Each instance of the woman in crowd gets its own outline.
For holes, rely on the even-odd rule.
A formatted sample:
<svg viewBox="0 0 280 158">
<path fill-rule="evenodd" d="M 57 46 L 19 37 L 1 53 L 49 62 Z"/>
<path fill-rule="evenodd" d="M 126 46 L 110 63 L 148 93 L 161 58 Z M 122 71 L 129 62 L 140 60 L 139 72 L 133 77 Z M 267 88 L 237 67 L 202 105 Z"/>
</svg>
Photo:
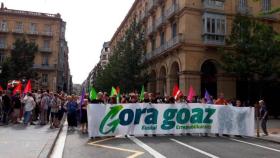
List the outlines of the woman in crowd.
<svg viewBox="0 0 280 158">
<path fill-rule="evenodd" d="M 75 96 L 72 96 L 67 99 L 69 99 L 66 105 L 67 109 L 67 118 L 69 129 L 69 130 L 73 131 L 76 126 L 77 128 L 77 114 L 76 114 L 78 109 L 78 105 L 76 101 Z"/>
<path fill-rule="evenodd" d="M 84 99 L 84 101 L 81 107 L 81 131 L 82 133 L 86 133 L 87 131 L 87 121 L 88 123 L 87 118 L 87 112 L 88 100 L 86 99 Z"/>
</svg>

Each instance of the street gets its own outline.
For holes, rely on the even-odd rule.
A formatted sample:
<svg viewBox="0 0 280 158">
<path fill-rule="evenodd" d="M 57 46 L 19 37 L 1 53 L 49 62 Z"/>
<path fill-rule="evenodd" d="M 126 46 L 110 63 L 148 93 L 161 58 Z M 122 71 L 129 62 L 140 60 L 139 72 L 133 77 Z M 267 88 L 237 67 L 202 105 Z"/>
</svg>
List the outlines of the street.
<svg viewBox="0 0 280 158">
<path fill-rule="evenodd" d="M 189 158 L 216 157 L 237 158 L 235 157 L 258 158 L 266 157 L 273 158 L 278 158 L 280 154 L 280 144 L 254 138 L 242 138 L 231 136 L 230 138 L 222 136 L 218 137 L 212 134 L 206 137 L 195 134 L 191 136 L 168 136 L 146 137 L 115 137 L 101 138 L 94 140 L 89 140 L 88 136 L 80 133 L 79 131 L 72 132 L 62 131 L 67 135 L 64 146 L 63 158 L 74 158 L 78 157 L 89 158 L 123 158 L 128 157 L 132 158 L 136 157 L 143 158 L 157 157 L 178 158 L 188 157 Z M 280 125 L 278 120 L 272 120 L 267 124 L 272 134 L 278 131 Z M 280 139 L 279 134 L 274 136 L 276 136 Z"/>
<path fill-rule="evenodd" d="M 278 158 L 280 153 L 280 144 L 273 143 L 252 138 L 233 138 L 209 136 L 210 137 L 192 136 L 167 136 L 153 137 L 109 138 L 104 138 L 99 141 L 88 142 L 88 137 L 81 135 L 72 133 L 67 135 L 63 156 L 65 158 L 73 158 L 77 157 L 90 158 L 109 158 L 138 157 L 142 158 L 159 157 L 178 158 L 187 157 L 192 158 L 213 157 L 221 157 L 234 158 L 238 157 L 255 158 L 263 157 Z"/>
</svg>

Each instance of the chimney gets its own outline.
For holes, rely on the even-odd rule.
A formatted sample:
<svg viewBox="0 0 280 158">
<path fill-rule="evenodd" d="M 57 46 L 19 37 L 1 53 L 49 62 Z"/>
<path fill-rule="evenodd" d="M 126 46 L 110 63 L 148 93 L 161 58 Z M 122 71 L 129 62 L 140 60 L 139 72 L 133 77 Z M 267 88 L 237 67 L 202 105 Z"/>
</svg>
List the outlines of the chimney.
<svg viewBox="0 0 280 158">
<path fill-rule="evenodd" d="M 1 10 L 5 9 L 4 8 L 4 4 L 5 3 L 1 2 Z"/>
</svg>

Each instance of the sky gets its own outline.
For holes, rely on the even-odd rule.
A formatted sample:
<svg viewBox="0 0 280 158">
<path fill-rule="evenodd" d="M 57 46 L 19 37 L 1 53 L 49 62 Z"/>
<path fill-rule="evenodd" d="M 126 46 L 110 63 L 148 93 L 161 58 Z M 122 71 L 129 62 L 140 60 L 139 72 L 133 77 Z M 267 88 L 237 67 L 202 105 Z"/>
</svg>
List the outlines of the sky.
<svg viewBox="0 0 280 158">
<path fill-rule="evenodd" d="M 89 73 L 94 67 L 98 63 L 103 43 L 110 40 L 129 10 L 135 0 L 62 0 L 0 0 L 0 2 L 4 2 L 5 7 L 9 9 L 25 10 L 30 11 L 50 13 L 54 14 L 59 13 L 61 14 L 63 20 L 67 22 L 66 29 L 66 40 L 68 41 L 69 53 L 69 61 L 71 74 L 73 75 L 73 83 L 81 84 L 87 77 Z"/>
</svg>

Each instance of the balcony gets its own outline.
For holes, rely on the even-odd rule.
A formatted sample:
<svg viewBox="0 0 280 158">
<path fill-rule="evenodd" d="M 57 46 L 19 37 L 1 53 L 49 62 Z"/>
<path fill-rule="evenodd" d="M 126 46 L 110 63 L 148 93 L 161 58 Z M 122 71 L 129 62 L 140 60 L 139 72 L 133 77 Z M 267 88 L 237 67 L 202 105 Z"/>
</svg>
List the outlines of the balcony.
<svg viewBox="0 0 280 158">
<path fill-rule="evenodd" d="M 12 32 L 16 34 L 23 34 L 24 33 L 23 29 L 13 29 Z"/>
<path fill-rule="evenodd" d="M 206 34 L 204 35 L 203 36 L 204 44 L 212 46 L 221 46 L 225 45 L 225 35 L 216 35 L 210 34 Z"/>
<path fill-rule="evenodd" d="M 33 67 L 33 69 L 42 70 L 55 70 L 56 69 L 56 65 L 41 64 L 34 64 Z"/>
<path fill-rule="evenodd" d="M 157 4 L 156 0 L 149 0 L 149 2 L 147 6 L 147 10 L 150 12 L 154 12 L 152 11 L 156 8 Z"/>
<path fill-rule="evenodd" d="M 3 33 L 8 33 L 8 29 L 6 27 L 2 27 L 1 29 L 0 27 L 0 32 Z"/>
<path fill-rule="evenodd" d="M 28 34 L 31 35 L 35 35 L 35 36 L 39 35 L 38 31 L 29 31 Z"/>
<path fill-rule="evenodd" d="M 176 14 L 179 9 L 179 5 L 177 4 L 173 4 L 172 6 L 165 11 L 165 15 L 167 19 L 171 18 L 172 16 Z"/>
<path fill-rule="evenodd" d="M 156 20 L 155 24 L 155 28 L 161 27 L 161 26 L 165 24 L 165 16 L 161 16 Z"/>
<path fill-rule="evenodd" d="M 0 43 L 0 49 L 7 49 L 7 45 L 3 43 Z"/>
<path fill-rule="evenodd" d="M 236 6 L 236 12 L 240 14 L 251 15 L 252 15 L 252 7 L 237 5 Z"/>
<path fill-rule="evenodd" d="M 203 0 L 203 8 L 206 9 L 223 10 L 224 10 L 224 1 L 226 0 Z"/>
<path fill-rule="evenodd" d="M 52 32 L 42 32 L 41 35 L 43 36 L 52 37 L 53 36 Z"/>
<path fill-rule="evenodd" d="M 261 10 L 262 14 L 261 13 L 260 17 L 267 20 L 271 20 L 275 21 L 275 20 L 279 19 L 279 14 L 277 13 L 270 14 L 269 12 L 271 11 L 268 10 Z"/>
<path fill-rule="evenodd" d="M 40 50 L 39 48 L 40 52 L 47 53 L 51 53 L 52 51 L 52 49 L 50 48 L 40 48 Z"/>
<path fill-rule="evenodd" d="M 174 49 L 175 48 L 176 48 L 181 45 L 184 41 L 183 35 L 181 34 L 178 35 L 168 41 L 164 44 L 157 48 L 153 51 L 146 54 L 145 59 L 148 60 L 149 60 L 157 56 L 159 56 L 164 54 Z"/>
</svg>

